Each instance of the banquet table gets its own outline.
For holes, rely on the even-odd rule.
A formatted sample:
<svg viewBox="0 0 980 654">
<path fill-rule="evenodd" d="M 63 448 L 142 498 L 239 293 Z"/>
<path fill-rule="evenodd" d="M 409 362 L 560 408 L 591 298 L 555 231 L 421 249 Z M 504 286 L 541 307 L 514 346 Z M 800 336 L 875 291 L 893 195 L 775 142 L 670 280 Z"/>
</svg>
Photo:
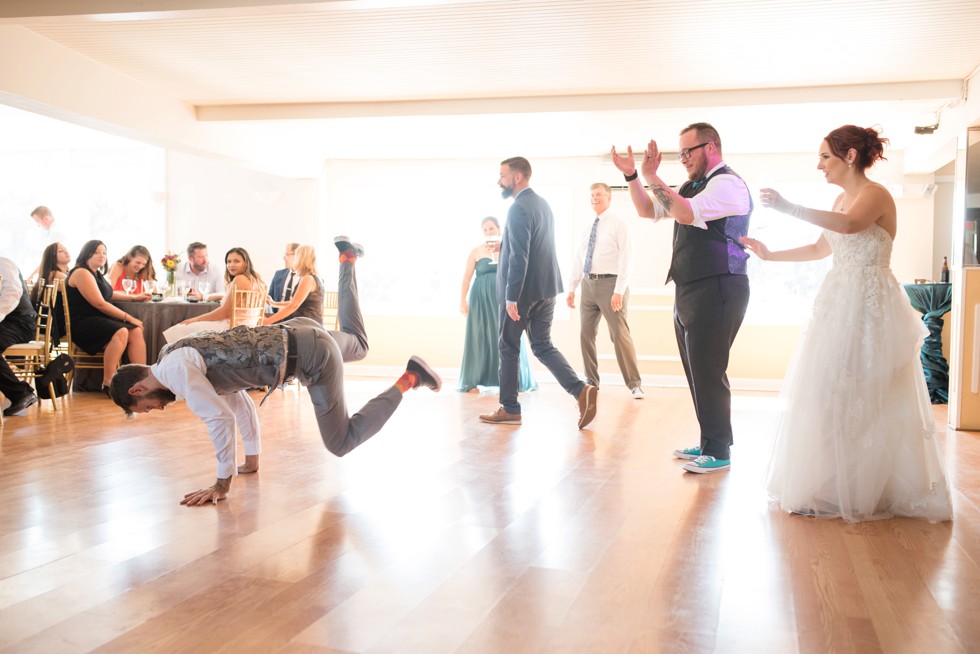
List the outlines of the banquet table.
<svg viewBox="0 0 980 654">
<path fill-rule="evenodd" d="M 189 318 L 201 315 L 213 310 L 218 306 L 218 302 L 189 302 L 182 300 L 167 299 L 159 302 L 113 302 L 114 305 L 143 322 L 143 330 L 147 351 L 147 365 L 155 363 L 161 349 L 166 343 L 163 336 L 164 330 Z M 101 370 L 91 369 L 80 369 L 75 372 L 74 389 L 81 391 L 97 391 L 101 389 L 102 375 Z"/>
<path fill-rule="evenodd" d="M 907 284 L 903 285 L 913 307 L 923 315 L 923 321 L 929 332 L 922 345 L 920 355 L 930 399 L 932 404 L 944 404 L 948 402 L 949 366 L 942 352 L 942 342 L 943 316 L 951 310 L 952 290 L 951 283 L 931 283 L 929 284 Z"/>
</svg>

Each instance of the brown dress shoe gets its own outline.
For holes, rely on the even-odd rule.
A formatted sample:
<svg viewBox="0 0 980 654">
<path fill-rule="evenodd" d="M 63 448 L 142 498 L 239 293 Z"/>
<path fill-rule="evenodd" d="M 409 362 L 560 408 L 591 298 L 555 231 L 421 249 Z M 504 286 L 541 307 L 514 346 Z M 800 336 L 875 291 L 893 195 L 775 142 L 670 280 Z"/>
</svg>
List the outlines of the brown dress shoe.
<svg viewBox="0 0 980 654">
<path fill-rule="evenodd" d="M 487 423 L 498 424 L 509 424 L 520 425 L 522 418 L 521 414 L 513 414 L 506 411 L 502 405 L 494 413 L 488 414 L 479 415 L 480 420 Z"/>
<path fill-rule="evenodd" d="M 598 389 L 594 386 L 586 384 L 580 393 L 578 399 L 578 403 L 580 416 L 577 428 L 581 429 L 591 423 L 595 416 L 597 407 L 597 395 Z"/>
</svg>

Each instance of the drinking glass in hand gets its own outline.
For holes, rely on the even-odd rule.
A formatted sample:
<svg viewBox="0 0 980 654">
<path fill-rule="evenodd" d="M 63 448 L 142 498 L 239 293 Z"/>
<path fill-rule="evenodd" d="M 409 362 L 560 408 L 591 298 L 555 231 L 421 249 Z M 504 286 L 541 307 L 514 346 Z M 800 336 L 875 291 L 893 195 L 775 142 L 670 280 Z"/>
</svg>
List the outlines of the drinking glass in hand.
<svg viewBox="0 0 980 654">
<path fill-rule="evenodd" d="M 500 237 L 497 235 L 492 235 L 486 239 L 486 248 L 491 254 L 491 260 L 496 263 L 499 258 L 500 242 Z"/>
</svg>

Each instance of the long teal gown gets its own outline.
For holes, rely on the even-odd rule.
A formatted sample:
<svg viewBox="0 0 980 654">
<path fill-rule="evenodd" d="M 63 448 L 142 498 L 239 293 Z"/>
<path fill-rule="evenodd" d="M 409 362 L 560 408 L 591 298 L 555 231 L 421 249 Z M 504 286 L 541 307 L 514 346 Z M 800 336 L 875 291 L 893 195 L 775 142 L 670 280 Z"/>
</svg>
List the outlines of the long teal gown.
<svg viewBox="0 0 980 654">
<path fill-rule="evenodd" d="M 499 387 L 498 314 L 499 309 L 496 298 L 496 281 L 497 263 L 488 258 L 481 258 L 475 265 L 475 277 L 469 295 L 469 307 L 466 325 L 464 348 L 459 380 L 458 391 L 465 392 L 479 386 Z M 519 392 L 532 391 L 537 389 L 530 367 L 525 337 L 522 336 L 520 353 L 519 382 Z"/>
</svg>

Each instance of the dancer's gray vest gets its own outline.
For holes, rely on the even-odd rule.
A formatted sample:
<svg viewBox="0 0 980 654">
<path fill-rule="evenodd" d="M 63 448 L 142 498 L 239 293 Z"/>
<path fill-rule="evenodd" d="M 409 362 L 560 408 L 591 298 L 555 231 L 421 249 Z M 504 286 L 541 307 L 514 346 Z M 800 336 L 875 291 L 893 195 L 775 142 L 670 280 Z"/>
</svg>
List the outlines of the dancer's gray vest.
<svg viewBox="0 0 980 654">
<path fill-rule="evenodd" d="M 219 332 L 204 332 L 186 337 L 161 349 L 160 360 L 178 348 L 191 347 L 201 355 L 207 368 L 206 376 L 218 394 L 222 395 L 257 387 L 268 386 L 271 391 L 283 382 L 287 349 L 287 338 L 285 328 L 275 325 L 252 327 L 241 326 Z"/>
<path fill-rule="evenodd" d="M 678 284 L 690 283 L 708 277 L 731 274 L 745 275 L 749 256 L 739 238 L 747 235 L 750 217 L 754 206 L 749 193 L 750 213 L 707 221 L 707 230 L 674 222 L 672 262 L 667 276 L 667 283 L 673 279 Z M 725 164 L 699 183 L 687 181 L 677 192 L 683 198 L 691 198 L 703 191 L 710 179 L 720 174 L 730 174 L 742 179 Z"/>
</svg>

